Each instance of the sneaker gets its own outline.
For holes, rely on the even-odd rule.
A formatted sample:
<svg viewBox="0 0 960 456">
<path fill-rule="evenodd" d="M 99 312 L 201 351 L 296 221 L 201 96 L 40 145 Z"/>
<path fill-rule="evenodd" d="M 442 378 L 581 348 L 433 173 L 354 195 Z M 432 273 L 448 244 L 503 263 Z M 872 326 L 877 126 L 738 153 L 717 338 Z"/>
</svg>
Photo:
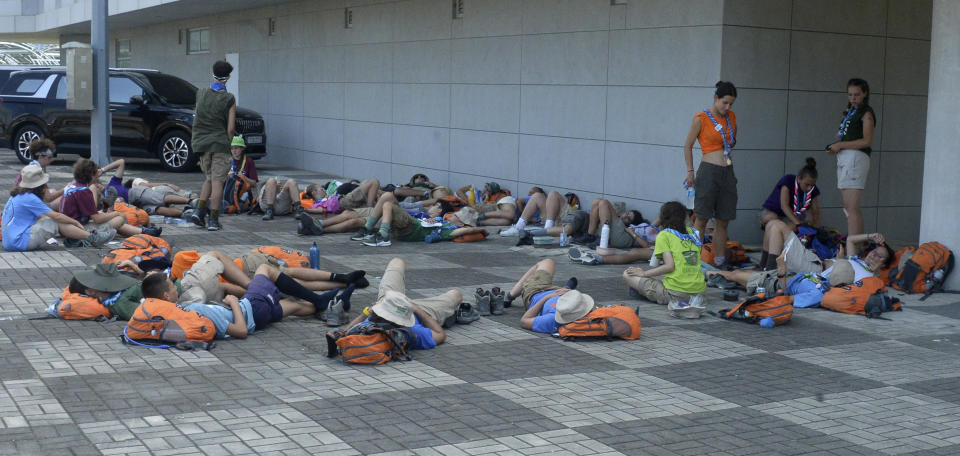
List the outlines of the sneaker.
<svg viewBox="0 0 960 456">
<path fill-rule="evenodd" d="M 582 262 L 582 257 L 583 251 L 578 247 L 571 247 L 568 251 L 568 257 L 572 262 L 577 263 Z"/>
<path fill-rule="evenodd" d="M 602 264 L 602 259 L 600 255 L 594 253 L 589 251 L 584 251 L 586 252 L 582 252 L 581 259 L 581 264 L 588 265 L 597 265 Z"/>
<path fill-rule="evenodd" d="M 346 321 L 346 315 L 343 306 L 342 300 L 338 299 L 334 299 L 333 301 L 323 313 L 323 319 L 328 327 L 335 327 L 343 325 Z"/>
<path fill-rule="evenodd" d="M 148 227 L 144 227 L 141 229 L 141 233 L 144 234 L 152 236 L 157 237 L 161 236 L 162 228 L 163 227 L 150 226 Z"/>
<path fill-rule="evenodd" d="M 490 291 L 490 313 L 493 315 L 500 315 L 504 314 L 504 305 L 505 293 L 496 287 Z"/>
<path fill-rule="evenodd" d="M 305 211 L 301 204 L 296 204 L 295 208 L 294 206 L 294 211 L 295 217 L 299 219 L 301 217 L 305 214 Z"/>
<path fill-rule="evenodd" d="M 457 322 L 456 313 L 455 313 L 444 319 L 441 325 L 444 329 L 448 329 L 454 325 Z"/>
<path fill-rule="evenodd" d="M 517 241 L 515 245 L 517 246 L 530 245 L 534 245 L 533 235 L 526 231 L 521 231 Z"/>
<path fill-rule="evenodd" d="M 273 220 L 274 218 L 274 211 L 273 207 L 268 207 L 265 211 L 264 215 L 261 219 L 265 221 Z"/>
<path fill-rule="evenodd" d="M 367 246 L 380 247 L 384 247 L 393 245 L 389 237 L 390 236 L 383 236 L 379 233 L 375 233 L 372 237 L 373 238 L 363 241 L 363 244 Z"/>
<path fill-rule="evenodd" d="M 628 294 L 631 298 L 636 299 L 643 299 L 643 296 L 637 290 L 632 288 L 633 287 L 628 287 Z"/>
<path fill-rule="evenodd" d="M 372 239 L 375 233 L 369 231 L 365 228 L 361 228 L 360 230 L 356 232 L 353 236 L 351 236 L 350 240 L 355 241 L 366 241 Z"/>
<path fill-rule="evenodd" d="M 207 220 L 207 230 L 210 231 L 218 231 L 222 229 L 222 227 L 219 222 L 218 218 L 217 218 L 212 217 Z"/>
<path fill-rule="evenodd" d="M 478 288 L 475 293 L 475 301 L 476 303 L 474 307 L 479 314 L 482 315 L 487 316 L 491 314 L 491 298 L 490 294 L 482 289 L 483 288 Z"/>
<path fill-rule="evenodd" d="M 456 312 L 455 311 L 456 323 L 461 324 L 467 324 L 471 323 L 480 319 L 480 315 L 478 311 L 472 306 L 468 303 L 461 303 Z"/>
<path fill-rule="evenodd" d="M 506 237 L 517 236 L 520 234 L 520 230 L 517 229 L 516 226 L 511 226 L 510 228 L 502 230 L 499 232 L 500 236 Z"/>
<path fill-rule="evenodd" d="M 565 283 L 564 287 L 570 290 L 576 290 L 578 286 L 579 282 L 577 278 L 575 277 L 570 277 Z"/>
<path fill-rule="evenodd" d="M 114 239 L 117 233 L 113 228 L 106 230 L 99 230 L 89 235 L 87 239 L 79 241 L 83 246 L 87 246 L 99 248 L 103 246 Z"/>
<path fill-rule="evenodd" d="M 318 226 L 312 218 L 304 214 L 298 218 L 298 224 L 297 233 L 300 235 L 319 235 L 323 234 L 323 227 L 322 223 Z"/>
<path fill-rule="evenodd" d="M 206 227 L 206 222 L 207 210 L 202 210 L 198 209 L 192 213 L 189 218 L 189 221 L 198 226 L 202 228 Z"/>
</svg>

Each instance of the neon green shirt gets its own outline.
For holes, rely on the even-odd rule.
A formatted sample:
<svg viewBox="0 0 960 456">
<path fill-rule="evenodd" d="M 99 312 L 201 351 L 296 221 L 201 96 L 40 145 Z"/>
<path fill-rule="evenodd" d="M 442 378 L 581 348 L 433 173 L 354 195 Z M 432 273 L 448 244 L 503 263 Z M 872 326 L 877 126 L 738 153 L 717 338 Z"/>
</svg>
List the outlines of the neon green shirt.
<svg viewBox="0 0 960 456">
<path fill-rule="evenodd" d="M 705 291 L 705 280 L 700 267 L 700 249 L 692 241 L 682 240 L 675 235 L 665 231 L 661 231 L 656 238 L 654 254 L 658 257 L 662 257 L 664 252 L 670 252 L 674 262 L 674 271 L 667 274 L 663 281 L 664 287 L 670 290 L 690 294 L 698 294 Z M 692 235 L 693 231 L 688 227 L 686 232 Z"/>
</svg>

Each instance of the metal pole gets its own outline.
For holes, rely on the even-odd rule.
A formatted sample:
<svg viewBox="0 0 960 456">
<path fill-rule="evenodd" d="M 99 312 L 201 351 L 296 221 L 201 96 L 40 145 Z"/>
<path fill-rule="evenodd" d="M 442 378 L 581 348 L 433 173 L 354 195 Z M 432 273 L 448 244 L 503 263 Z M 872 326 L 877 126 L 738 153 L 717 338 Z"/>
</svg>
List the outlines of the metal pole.
<svg viewBox="0 0 960 456">
<path fill-rule="evenodd" d="M 92 0 L 91 29 L 91 45 L 93 53 L 94 79 L 94 107 L 91 113 L 91 160 L 102 166 L 106 165 L 110 158 L 110 115 L 108 75 L 109 56 L 108 51 L 108 0 Z"/>
</svg>

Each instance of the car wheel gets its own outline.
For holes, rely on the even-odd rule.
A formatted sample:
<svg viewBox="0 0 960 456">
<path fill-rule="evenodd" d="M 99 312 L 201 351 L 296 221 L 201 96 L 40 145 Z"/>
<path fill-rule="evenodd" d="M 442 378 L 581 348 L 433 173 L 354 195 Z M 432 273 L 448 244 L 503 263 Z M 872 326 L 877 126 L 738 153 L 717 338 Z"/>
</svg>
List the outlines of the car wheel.
<svg viewBox="0 0 960 456">
<path fill-rule="evenodd" d="M 29 145 L 35 140 L 43 137 L 43 133 L 40 128 L 32 124 L 28 124 L 17 130 L 14 139 L 14 149 L 19 160 L 24 164 L 29 163 L 32 159 L 29 153 Z"/>
<path fill-rule="evenodd" d="M 175 130 L 164 135 L 158 143 L 157 156 L 160 158 L 162 166 L 169 171 L 178 172 L 184 172 L 192 170 L 196 163 L 196 158 L 192 152 L 190 144 L 191 138 L 185 131 Z"/>
</svg>

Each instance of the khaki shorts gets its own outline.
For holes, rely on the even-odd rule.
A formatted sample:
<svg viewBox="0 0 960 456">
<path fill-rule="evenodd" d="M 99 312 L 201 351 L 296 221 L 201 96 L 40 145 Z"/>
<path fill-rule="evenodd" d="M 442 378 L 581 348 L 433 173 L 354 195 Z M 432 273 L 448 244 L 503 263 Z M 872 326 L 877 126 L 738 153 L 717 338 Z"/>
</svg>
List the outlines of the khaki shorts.
<svg viewBox="0 0 960 456">
<path fill-rule="evenodd" d="M 282 272 L 286 271 L 286 266 L 282 266 L 276 258 L 259 252 L 247 252 L 242 257 L 242 269 L 248 277 L 252 278 L 255 274 L 260 265 L 267 264 L 276 268 Z"/>
<path fill-rule="evenodd" d="M 365 218 L 371 216 L 374 208 L 368 207 L 362 207 L 360 208 L 352 209 L 357 215 L 358 217 Z"/>
<path fill-rule="evenodd" d="M 853 149 L 842 149 L 837 156 L 837 169 L 838 189 L 865 189 L 870 167 L 870 157 L 862 151 Z"/>
<path fill-rule="evenodd" d="M 214 255 L 204 255 L 185 273 L 181 282 L 182 290 L 177 303 L 183 305 L 197 303 L 212 303 L 222 301 L 224 295 L 220 287 L 219 275 L 224 272 L 224 265 Z"/>
<path fill-rule="evenodd" d="M 232 157 L 228 150 L 221 152 L 208 152 L 201 155 L 199 161 L 200 167 L 207 180 L 225 182 L 228 173 L 232 162 Z"/>
<path fill-rule="evenodd" d="M 363 206 L 367 205 L 366 195 L 361 187 L 358 187 L 353 190 L 339 199 L 341 210 L 350 210 L 363 207 Z"/>
<path fill-rule="evenodd" d="M 524 305 L 524 309 L 530 306 L 533 296 L 539 293 L 546 291 L 555 290 L 561 288 L 553 284 L 553 275 L 543 270 L 537 270 L 523 283 L 521 295 Z"/>
<path fill-rule="evenodd" d="M 787 249 L 786 259 L 786 267 L 787 273 L 795 274 L 796 273 L 819 273 L 823 271 L 823 262 L 812 250 L 806 249 L 795 234 L 791 232 L 785 240 L 783 249 Z"/>
<path fill-rule="evenodd" d="M 767 271 L 752 273 L 748 279 L 746 286 L 746 291 L 748 295 L 753 295 L 755 292 L 757 287 L 764 287 L 767 293 L 774 293 L 779 288 L 778 279 L 778 270 L 769 270 Z"/>
<path fill-rule="evenodd" d="M 281 189 L 281 191 L 276 194 L 273 206 L 275 216 L 276 215 L 284 215 L 292 213 L 293 202 L 291 196 L 285 189 Z M 264 199 L 265 187 L 265 183 L 259 183 L 258 199 L 261 210 L 265 211 L 269 206 Z"/>
<path fill-rule="evenodd" d="M 630 234 L 626 232 L 626 227 L 622 221 L 617 216 L 610 225 L 610 230 L 609 247 L 617 249 L 629 249 L 635 246 L 635 239 Z"/>
<path fill-rule="evenodd" d="M 440 324 L 446 319 L 454 314 L 460 303 L 457 291 L 451 290 L 440 295 L 432 297 L 419 299 L 408 299 L 421 308 L 424 312 L 435 320 Z M 405 294 L 405 270 L 389 264 L 381 279 L 378 292 L 377 303 L 382 299 L 386 291 L 394 291 Z"/>
<path fill-rule="evenodd" d="M 186 189 L 182 189 L 178 192 L 171 187 L 163 185 L 164 186 L 156 186 L 152 189 L 159 192 L 165 196 L 171 194 L 179 196 L 190 199 L 191 194 L 190 190 Z"/>
<path fill-rule="evenodd" d="M 645 277 L 634 277 L 638 282 L 639 288 L 635 287 L 628 282 L 628 284 L 639 292 L 648 300 L 662 305 L 666 305 L 673 301 L 688 301 L 696 295 L 670 290 L 665 288 L 661 280 L 655 278 Z"/>
<path fill-rule="evenodd" d="M 46 245 L 46 241 L 51 238 L 56 236 L 59 232 L 59 228 L 58 223 L 49 217 L 43 216 L 38 218 L 36 222 L 30 227 L 27 250 L 34 250 L 39 249 Z"/>
<path fill-rule="evenodd" d="M 737 191 L 737 180 L 732 166 L 721 166 L 705 162 L 701 162 L 696 174 L 695 183 L 695 214 L 698 219 L 710 219 L 714 218 L 727 221 L 735 219 L 738 196 Z"/>
<path fill-rule="evenodd" d="M 560 225 L 563 226 L 570 225 L 572 228 L 572 232 L 574 236 L 582 235 L 588 232 L 589 226 L 589 212 L 581 210 L 577 210 L 569 213 L 560 219 Z"/>
</svg>

